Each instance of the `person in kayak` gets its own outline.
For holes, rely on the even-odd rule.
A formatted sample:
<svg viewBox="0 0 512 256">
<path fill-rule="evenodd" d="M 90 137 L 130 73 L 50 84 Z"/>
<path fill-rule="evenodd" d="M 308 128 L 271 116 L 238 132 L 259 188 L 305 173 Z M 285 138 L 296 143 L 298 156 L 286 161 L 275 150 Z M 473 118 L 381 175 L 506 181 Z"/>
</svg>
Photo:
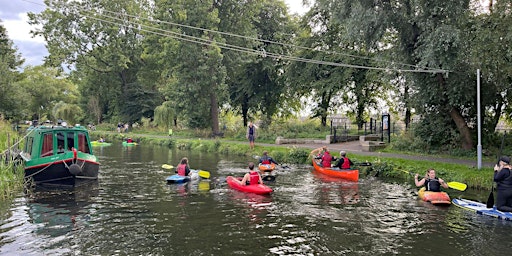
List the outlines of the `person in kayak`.
<svg viewBox="0 0 512 256">
<path fill-rule="evenodd" d="M 249 162 L 248 166 L 249 170 L 249 173 L 246 173 L 243 178 L 240 182 L 243 185 L 252 185 L 263 184 L 263 181 L 261 176 L 258 171 L 254 171 L 254 166 L 255 166 L 253 162 Z"/>
<path fill-rule="evenodd" d="M 339 159 L 333 167 L 336 167 L 342 169 L 350 169 L 351 167 L 354 163 L 346 156 L 346 152 L 344 151 L 340 151 L 340 157 Z"/>
<path fill-rule="evenodd" d="M 439 192 L 441 192 L 441 186 L 445 188 L 449 188 L 445 181 L 440 178 L 437 178 L 434 169 L 429 169 L 427 172 L 425 177 L 418 181 L 418 176 L 420 175 L 416 173 L 414 179 L 415 177 L 415 183 L 417 187 L 424 186 L 425 186 L 426 191 Z"/>
<path fill-rule="evenodd" d="M 321 158 L 321 165 L 324 167 L 330 168 L 331 166 L 331 162 L 333 161 L 333 157 L 330 154 L 329 150 L 326 149 Z"/>
<path fill-rule="evenodd" d="M 512 212 L 512 174 L 510 164 L 510 157 L 502 156 L 499 161 L 497 165 L 495 165 L 494 170 L 494 180 L 497 184 L 497 195 L 496 206 L 499 211 L 508 212 Z"/>
<path fill-rule="evenodd" d="M 264 150 L 262 158 L 261 156 L 259 162 L 261 164 L 272 164 L 270 163 L 278 164 L 272 157 L 268 156 L 268 152 Z"/>
<path fill-rule="evenodd" d="M 189 176 L 190 172 L 190 169 L 188 165 L 188 158 L 184 157 L 183 157 L 180 162 L 176 169 L 177 174 L 181 176 Z"/>
</svg>

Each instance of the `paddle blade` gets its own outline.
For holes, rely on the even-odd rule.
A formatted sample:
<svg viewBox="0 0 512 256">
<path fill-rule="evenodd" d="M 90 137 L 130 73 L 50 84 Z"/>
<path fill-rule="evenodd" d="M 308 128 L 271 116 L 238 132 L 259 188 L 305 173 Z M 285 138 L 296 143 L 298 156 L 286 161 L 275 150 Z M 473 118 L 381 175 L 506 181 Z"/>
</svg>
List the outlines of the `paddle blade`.
<svg viewBox="0 0 512 256">
<path fill-rule="evenodd" d="M 492 189 L 487 201 L 487 205 L 486 203 L 487 208 L 493 208 L 494 204 L 494 200 L 493 189 Z"/>
<path fill-rule="evenodd" d="M 198 173 L 201 178 L 208 179 L 210 178 L 210 172 L 202 170 L 199 170 Z"/>
<path fill-rule="evenodd" d="M 174 168 L 174 166 L 166 164 L 163 164 L 162 167 L 164 169 L 170 169 Z"/>
<path fill-rule="evenodd" d="M 362 163 L 356 163 L 353 165 L 360 166 L 372 166 L 372 164 L 368 162 L 364 162 Z"/>
<path fill-rule="evenodd" d="M 463 183 L 457 182 L 448 182 L 447 184 L 449 188 L 455 189 L 461 191 L 465 191 L 467 189 L 467 185 Z"/>
</svg>

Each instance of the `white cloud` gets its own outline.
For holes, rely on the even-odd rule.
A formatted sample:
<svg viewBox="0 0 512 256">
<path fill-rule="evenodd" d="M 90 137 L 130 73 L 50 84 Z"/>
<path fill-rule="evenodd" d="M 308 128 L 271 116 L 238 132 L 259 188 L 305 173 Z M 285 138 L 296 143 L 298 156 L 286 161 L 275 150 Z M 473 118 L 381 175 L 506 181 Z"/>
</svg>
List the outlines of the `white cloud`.
<svg viewBox="0 0 512 256">
<path fill-rule="evenodd" d="M 3 24 L 7 31 L 9 38 L 14 41 L 27 42 L 31 42 L 40 43 L 44 44 L 44 39 L 40 36 L 32 38 L 30 31 L 36 29 L 28 23 L 28 18 L 27 13 L 19 13 L 18 15 L 19 19 L 13 20 L 3 20 Z"/>
<path fill-rule="evenodd" d="M 285 0 L 285 2 L 289 8 L 290 13 L 295 13 L 301 15 L 305 13 L 309 10 L 309 7 L 306 7 L 302 5 L 302 0 Z"/>
</svg>

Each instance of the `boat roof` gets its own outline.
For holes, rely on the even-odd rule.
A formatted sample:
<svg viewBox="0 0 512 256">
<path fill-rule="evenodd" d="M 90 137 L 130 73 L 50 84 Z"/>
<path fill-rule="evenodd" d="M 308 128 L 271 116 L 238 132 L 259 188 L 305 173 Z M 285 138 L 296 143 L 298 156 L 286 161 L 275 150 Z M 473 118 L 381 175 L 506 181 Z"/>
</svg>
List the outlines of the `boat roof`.
<svg viewBox="0 0 512 256">
<path fill-rule="evenodd" d="M 27 128 L 27 132 L 33 131 L 54 130 L 76 130 L 87 131 L 87 129 L 83 126 L 79 125 L 71 126 L 53 125 L 40 125 L 36 126 L 29 126 L 31 127 Z"/>
</svg>

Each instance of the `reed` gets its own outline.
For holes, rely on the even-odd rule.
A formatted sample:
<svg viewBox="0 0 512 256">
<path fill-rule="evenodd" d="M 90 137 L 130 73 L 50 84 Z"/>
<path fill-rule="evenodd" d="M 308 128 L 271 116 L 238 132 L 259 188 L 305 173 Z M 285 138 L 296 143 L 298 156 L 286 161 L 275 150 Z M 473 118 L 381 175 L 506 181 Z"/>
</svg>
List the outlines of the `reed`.
<svg viewBox="0 0 512 256">
<path fill-rule="evenodd" d="M 16 194 L 22 191 L 24 178 L 23 167 L 20 165 L 16 165 L 12 162 L 5 161 L 5 158 L 2 157 L 0 161 L 0 200 L 4 200 L 12 197 Z M 11 132 L 11 125 L 4 120 L 0 120 L 0 153 L 6 152 L 5 151 L 12 143 L 17 137 L 16 132 Z"/>
</svg>

